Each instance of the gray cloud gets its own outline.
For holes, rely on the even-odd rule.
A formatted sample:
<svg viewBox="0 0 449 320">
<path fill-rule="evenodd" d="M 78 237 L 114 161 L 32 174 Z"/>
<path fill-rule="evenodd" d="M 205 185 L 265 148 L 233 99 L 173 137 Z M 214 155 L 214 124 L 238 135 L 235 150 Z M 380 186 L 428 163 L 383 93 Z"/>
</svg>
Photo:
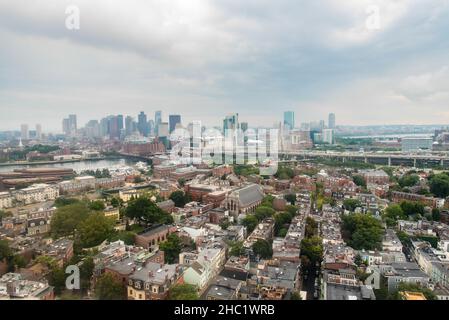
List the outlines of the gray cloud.
<svg viewBox="0 0 449 320">
<path fill-rule="evenodd" d="M 340 123 L 354 124 L 358 123 L 449 122 L 447 107 L 447 56 L 449 49 L 449 38 L 446 34 L 449 24 L 448 1 L 434 0 L 361 0 L 281 1 L 255 0 L 240 1 L 172 0 L 70 0 L 0 0 L 0 110 L 4 115 L 0 120 L 0 129 L 15 129 L 23 122 L 43 124 L 47 129 L 58 130 L 63 116 L 70 112 L 77 112 L 81 122 L 109 114 L 123 113 L 134 115 L 143 110 L 150 114 L 159 109 L 183 114 L 187 120 L 199 119 L 216 125 L 225 113 L 238 112 L 253 125 L 270 125 L 281 118 L 283 109 L 295 109 L 299 122 L 326 117 L 327 112 L 336 111 Z M 65 9 L 68 4 L 78 5 L 81 11 L 81 31 L 70 31 L 64 27 Z M 380 30 L 366 30 L 367 6 L 377 4 L 380 9 Z"/>
</svg>

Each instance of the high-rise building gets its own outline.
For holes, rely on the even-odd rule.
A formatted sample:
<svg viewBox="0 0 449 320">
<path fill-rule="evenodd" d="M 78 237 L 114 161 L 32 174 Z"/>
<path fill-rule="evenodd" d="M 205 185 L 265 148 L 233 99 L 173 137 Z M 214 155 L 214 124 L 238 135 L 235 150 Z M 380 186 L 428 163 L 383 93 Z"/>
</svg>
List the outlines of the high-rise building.
<svg viewBox="0 0 449 320">
<path fill-rule="evenodd" d="M 154 136 L 155 134 L 155 125 L 154 120 L 150 119 L 148 122 L 148 128 L 149 134 L 150 136 Z"/>
<path fill-rule="evenodd" d="M 323 143 L 328 144 L 334 144 L 334 130 L 332 129 L 323 129 L 321 136 L 322 140 Z"/>
<path fill-rule="evenodd" d="M 134 125 L 135 124 L 134 121 L 133 117 L 129 116 L 128 115 L 125 119 L 125 135 L 128 136 L 132 135 L 135 130 Z"/>
<path fill-rule="evenodd" d="M 42 138 L 42 126 L 40 124 L 36 124 L 36 138 L 37 140 L 41 140 Z"/>
<path fill-rule="evenodd" d="M 77 129 L 77 116 L 75 114 L 71 114 L 70 116 L 69 114 L 69 118 L 70 128 L 72 133 L 76 133 Z"/>
<path fill-rule="evenodd" d="M 169 115 L 169 133 L 172 133 L 175 129 L 177 124 L 181 123 L 181 116 L 179 115 Z"/>
<path fill-rule="evenodd" d="M 336 125 L 336 120 L 335 115 L 334 113 L 330 113 L 328 117 L 328 128 L 331 129 L 335 129 Z"/>
<path fill-rule="evenodd" d="M 68 118 L 63 119 L 63 124 L 62 122 L 63 129 L 63 133 L 67 135 L 72 135 L 76 134 L 77 130 L 77 116 L 74 114 L 72 114 L 68 116 Z"/>
<path fill-rule="evenodd" d="M 155 126 L 155 135 L 159 135 L 159 125 L 162 121 L 162 111 L 156 111 L 155 114 L 155 120 L 154 118 Z"/>
<path fill-rule="evenodd" d="M 235 130 L 239 129 L 239 121 L 238 117 L 239 117 L 238 113 L 235 114 L 227 115 L 223 121 L 223 131 L 226 132 L 226 130 Z"/>
<path fill-rule="evenodd" d="M 107 118 L 102 118 L 100 121 L 100 136 L 103 137 L 107 136 L 109 133 L 109 119 Z"/>
<path fill-rule="evenodd" d="M 86 124 L 85 129 L 85 133 L 86 137 L 91 138 L 96 138 L 101 137 L 100 126 L 98 120 L 91 120 Z"/>
<path fill-rule="evenodd" d="M 28 124 L 22 124 L 21 127 L 21 139 L 26 140 L 30 139 L 29 138 L 29 129 Z"/>
<path fill-rule="evenodd" d="M 121 126 L 122 128 L 123 126 L 123 117 L 120 118 L 120 116 L 110 116 L 108 117 L 109 137 L 111 139 L 116 139 L 120 138 L 121 129 L 120 126 L 120 120 L 122 121 Z"/>
<path fill-rule="evenodd" d="M 244 132 L 246 132 L 248 129 L 248 122 L 242 122 L 240 125 L 241 130 Z"/>
<path fill-rule="evenodd" d="M 146 114 L 142 111 L 138 116 L 138 130 L 140 134 L 146 137 L 149 135 L 149 130 L 148 125 L 147 118 Z"/>
<path fill-rule="evenodd" d="M 117 115 L 117 118 L 118 128 L 120 132 L 123 128 L 124 130 L 124 119 L 123 115 Z"/>
<path fill-rule="evenodd" d="M 292 130 L 295 128 L 295 115 L 293 111 L 288 111 L 284 112 L 284 126 L 288 127 L 287 128 L 287 129 Z"/>
</svg>

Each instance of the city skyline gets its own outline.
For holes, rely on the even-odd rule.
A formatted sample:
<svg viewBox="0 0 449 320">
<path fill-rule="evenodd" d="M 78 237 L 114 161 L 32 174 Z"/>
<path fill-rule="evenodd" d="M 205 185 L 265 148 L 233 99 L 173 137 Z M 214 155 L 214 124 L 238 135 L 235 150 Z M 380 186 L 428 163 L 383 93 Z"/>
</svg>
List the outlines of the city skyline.
<svg viewBox="0 0 449 320">
<path fill-rule="evenodd" d="M 447 55 L 449 40 L 447 35 L 449 7 L 447 2 L 433 0 L 422 3 L 413 0 L 389 1 L 374 1 L 380 10 L 380 24 L 377 30 L 366 29 L 367 9 L 373 1 L 325 1 L 320 5 L 286 0 L 272 4 L 230 2 L 225 4 L 212 1 L 192 1 L 187 5 L 174 1 L 159 2 L 134 0 L 124 6 L 118 2 L 107 2 L 74 0 L 54 2 L 46 1 L 24 5 L 22 1 L 0 3 L 0 32 L 4 45 L 0 49 L 0 111 L 9 113 L 0 119 L 0 130 L 12 130 L 24 123 L 42 123 L 46 132 L 60 129 L 60 118 L 77 111 L 80 124 L 107 114 L 137 114 L 143 109 L 148 115 L 159 109 L 166 114 L 182 114 L 186 122 L 197 120 L 219 126 L 223 114 L 236 113 L 255 124 L 269 126 L 280 108 L 294 111 L 303 123 L 337 111 L 341 125 L 410 124 L 449 124 L 449 114 L 447 110 L 449 74 Z M 64 24 L 65 9 L 69 3 L 80 7 L 81 30 L 67 30 Z M 307 28 L 312 24 L 320 27 Z"/>
</svg>

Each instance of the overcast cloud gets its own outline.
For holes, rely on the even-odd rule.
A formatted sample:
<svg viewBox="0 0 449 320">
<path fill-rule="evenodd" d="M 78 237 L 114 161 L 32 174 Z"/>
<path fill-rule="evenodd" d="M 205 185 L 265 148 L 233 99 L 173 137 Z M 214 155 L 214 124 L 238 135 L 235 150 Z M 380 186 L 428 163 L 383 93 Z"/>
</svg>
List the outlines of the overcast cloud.
<svg viewBox="0 0 449 320">
<path fill-rule="evenodd" d="M 338 124 L 442 124 L 449 122 L 449 0 L 316 0 L 312 1 L 286 0 L 225 0 L 219 1 L 187 0 L 0 0 L 0 130 L 18 129 L 21 123 L 41 123 L 45 131 L 60 131 L 62 118 L 70 113 L 77 113 L 80 124 L 111 114 L 137 115 L 142 109 L 153 118 L 155 110 L 163 110 L 165 120 L 171 112 L 182 114 L 183 122 L 198 120 L 217 125 L 226 113 L 237 112 L 253 126 L 270 125 L 281 120 L 283 110 L 295 110 L 298 123 L 326 118 L 328 112 L 336 112 Z M 77 5 L 81 13 L 81 29 L 76 31 L 65 28 L 67 5 Z M 375 4 L 380 8 L 380 30 L 370 30 L 365 25 L 370 13 L 365 10 Z"/>
</svg>

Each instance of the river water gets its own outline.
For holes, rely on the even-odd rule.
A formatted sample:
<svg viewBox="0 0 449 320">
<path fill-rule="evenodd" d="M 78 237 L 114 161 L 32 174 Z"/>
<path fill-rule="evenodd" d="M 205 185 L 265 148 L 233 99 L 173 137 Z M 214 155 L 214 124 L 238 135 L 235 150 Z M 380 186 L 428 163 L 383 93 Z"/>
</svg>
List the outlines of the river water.
<svg viewBox="0 0 449 320">
<path fill-rule="evenodd" d="M 46 168 L 71 168 L 78 173 L 85 170 L 94 170 L 99 169 L 101 170 L 105 168 L 109 169 L 121 166 L 128 166 L 135 165 L 136 161 L 125 159 L 106 159 L 104 160 L 92 160 L 75 162 L 65 163 L 44 164 L 32 165 L 18 165 L 4 166 L 0 166 L 0 172 L 10 172 L 16 169 L 45 167 Z"/>
</svg>

